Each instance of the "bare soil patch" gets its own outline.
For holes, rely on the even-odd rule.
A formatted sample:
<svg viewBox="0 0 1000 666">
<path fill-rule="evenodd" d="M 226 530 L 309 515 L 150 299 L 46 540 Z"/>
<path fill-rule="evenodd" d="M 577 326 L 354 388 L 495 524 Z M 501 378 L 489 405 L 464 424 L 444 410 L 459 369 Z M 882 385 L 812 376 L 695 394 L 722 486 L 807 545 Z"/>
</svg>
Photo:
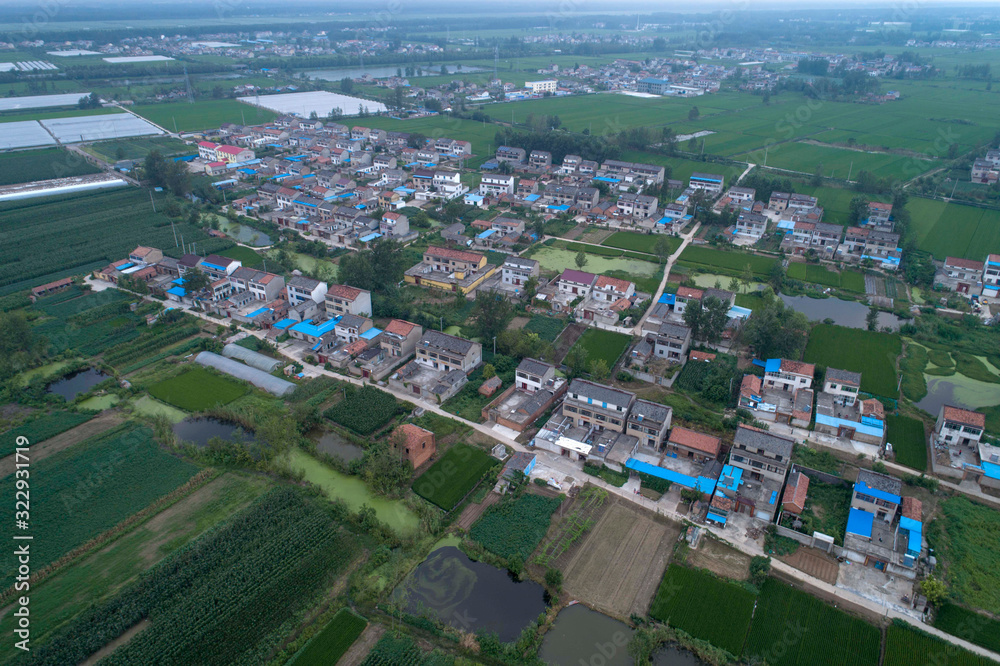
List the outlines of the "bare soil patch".
<svg viewBox="0 0 1000 666">
<path fill-rule="evenodd" d="M 582 335 L 585 331 L 586 327 L 579 324 L 569 324 L 561 333 L 554 342 L 556 358 L 561 362 L 571 348 Z"/>
<path fill-rule="evenodd" d="M 530 320 L 530 318 L 525 316 L 521 316 L 513 318 L 507 327 L 508 330 L 517 330 L 523 328 Z"/>
<path fill-rule="evenodd" d="M 489 492 L 483 502 L 478 504 L 472 502 L 465 508 L 455 524 L 458 527 L 464 530 L 468 530 L 485 511 L 490 506 L 498 502 L 501 496 L 496 493 Z"/>
<path fill-rule="evenodd" d="M 381 625 L 369 624 L 361 635 L 341 658 L 337 663 L 340 666 L 358 666 L 364 659 L 385 632 L 385 629 Z"/>
<path fill-rule="evenodd" d="M 111 654 L 118 647 L 128 642 L 133 637 L 151 624 L 150 620 L 144 619 L 137 624 L 127 630 L 127 631 L 92 655 L 79 666 L 92 666 Z"/>
<path fill-rule="evenodd" d="M 746 580 L 749 576 L 750 556 L 739 551 L 716 539 L 706 537 L 701 539 L 698 548 L 688 552 L 687 561 L 690 565 L 706 569 L 723 577 L 738 580 Z"/>
<path fill-rule="evenodd" d="M 836 559 L 821 550 L 804 546 L 800 546 L 792 555 L 779 558 L 791 566 L 832 585 L 836 585 L 839 569 L 839 565 Z"/>
<path fill-rule="evenodd" d="M 623 501 L 608 502 L 607 508 L 595 526 L 572 553 L 567 553 L 568 562 L 557 561 L 557 565 L 564 573 L 564 589 L 572 596 L 601 611 L 620 618 L 627 618 L 631 614 L 645 615 L 658 586 L 681 528 Z"/>
</svg>

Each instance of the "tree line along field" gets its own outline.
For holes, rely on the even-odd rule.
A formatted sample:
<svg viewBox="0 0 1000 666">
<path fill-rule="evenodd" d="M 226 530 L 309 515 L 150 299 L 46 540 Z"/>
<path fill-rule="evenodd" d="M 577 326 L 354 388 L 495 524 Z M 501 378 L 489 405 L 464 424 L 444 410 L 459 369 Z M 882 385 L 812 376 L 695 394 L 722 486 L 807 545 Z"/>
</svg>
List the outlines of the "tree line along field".
<svg viewBox="0 0 1000 666">
<path fill-rule="evenodd" d="M 191 412 L 203 411 L 218 406 L 228 404 L 247 393 L 247 384 L 214 373 L 201 366 L 193 366 L 182 373 L 149 386 L 147 390 L 151 396 L 163 402 Z"/>
<path fill-rule="evenodd" d="M 48 642 L 34 649 L 25 664 L 80 663 L 147 618 L 153 621 L 101 661 L 105 664 L 256 663 L 263 661 L 285 633 L 281 627 L 315 602 L 327 582 L 344 570 L 359 552 L 360 538 L 349 529 L 346 514 L 300 488 L 281 487 L 268 492 L 220 526 L 172 554 L 109 598 L 95 605 L 64 627 Z"/>
<path fill-rule="evenodd" d="M 0 186 L 52 179 L 100 173 L 101 170 L 91 164 L 78 155 L 70 153 L 62 148 L 45 148 L 41 149 L 0 153 Z"/>
<path fill-rule="evenodd" d="M 69 275 L 93 271 L 126 256 L 138 245 L 157 247 L 168 253 L 175 250 L 174 231 L 188 242 L 196 241 L 200 244 L 210 238 L 202 229 L 181 221 L 174 222 L 162 212 L 166 196 L 155 194 L 158 213 L 153 213 L 149 192 L 130 187 L 111 191 L 38 198 L 0 204 L 0 296 Z"/>
<path fill-rule="evenodd" d="M 413 482 L 412 487 L 415 493 L 444 510 L 450 512 L 489 472 L 498 462 L 483 450 L 459 442 L 451 447 L 420 476 Z"/>
<path fill-rule="evenodd" d="M 884 397 L 894 397 L 897 392 L 896 358 L 902 353 L 902 343 L 898 335 L 825 324 L 820 324 L 811 329 L 803 360 L 827 368 L 835 368 L 862 373 L 861 390 Z"/>
<path fill-rule="evenodd" d="M 919 249 L 931 253 L 935 258 L 942 261 L 949 256 L 985 261 L 986 255 L 1000 248 L 1000 211 L 980 208 L 956 203 L 913 197 L 906 204 L 912 220 L 911 226 Z"/>
<path fill-rule="evenodd" d="M 46 539 L 35 540 L 32 547 L 32 567 L 36 571 L 115 526 L 152 502 L 182 485 L 199 470 L 196 466 L 170 455 L 158 447 L 149 428 L 128 422 L 45 459 L 32 466 L 32 527 L 48 535 Z M 5 575 L 0 585 L 4 590 L 11 584 L 17 568 L 13 551 L 2 555 Z M 9 540 L 14 528 L 12 520 L 0 528 L 0 533 Z M 13 488 L 13 476 L 3 480 Z"/>
<path fill-rule="evenodd" d="M 213 99 L 190 102 L 174 102 L 139 105 L 130 108 L 134 113 L 171 132 L 184 132 L 216 128 L 226 123 L 245 124 L 250 125 L 267 123 L 279 116 L 275 112 L 231 99 Z"/>
</svg>

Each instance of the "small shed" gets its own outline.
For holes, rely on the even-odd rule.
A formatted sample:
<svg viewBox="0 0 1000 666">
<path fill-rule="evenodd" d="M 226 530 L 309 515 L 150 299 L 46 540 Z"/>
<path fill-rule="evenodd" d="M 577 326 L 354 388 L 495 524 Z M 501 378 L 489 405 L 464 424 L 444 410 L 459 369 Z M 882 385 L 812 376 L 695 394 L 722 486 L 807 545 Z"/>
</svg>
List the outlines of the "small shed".
<svg viewBox="0 0 1000 666">
<path fill-rule="evenodd" d="M 478 390 L 479 393 L 484 396 L 491 396 L 502 386 L 502 381 L 499 376 L 494 376 L 482 383 Z"/>
</svg>

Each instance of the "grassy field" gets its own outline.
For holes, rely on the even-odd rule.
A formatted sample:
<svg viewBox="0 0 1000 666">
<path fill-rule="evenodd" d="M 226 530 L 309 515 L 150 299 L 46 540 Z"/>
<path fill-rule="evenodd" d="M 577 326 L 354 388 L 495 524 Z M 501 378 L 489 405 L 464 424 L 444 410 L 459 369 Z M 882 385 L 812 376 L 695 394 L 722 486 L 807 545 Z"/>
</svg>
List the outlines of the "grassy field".
<svg viewBox="0 0 1000 666">
<path fill-rule="evenodd" d="M 229 378 L 214 374 L 205 368 L 199 366 L 193 367 L 179 375 L 154 384 L 147 389 L 151 397 L 171 405 L 192 412 L 202 411 L 213 407 L 227 404 L 245 394 L 248 389 L 246 384 Z"/>
<path fill-rule="evenodd" d="M 943 260 L 948 256 L 979 260 L 984 260 L 986 255 L 1000 247 L 1000 211 L 983 209 L 960 204 L 913 197 L 907 204 L 912 220 L 911 226 L 917 240 L 918 248 L 933 254 L 936 259 Z"/>
<path fill-rule="evenodd" d="M 59 627 L 85 611 L 94 600 L 104 598 L 118 590 L 134 577 L 192 541 L 207 530 L 241 510 L 266 489 L 266 481 L 263 477 L 226 474 L 194 492 L 119 539 L 59 572 L 36 588 L 38 594 L 31 599 L 35 615 L 32 622 L 33 642 L 41 644 Z M 10 642 L 0 647 L 0 662 L 13 659 L 17 651 Z M 15 618 L 10 613 L 0 620 L 0 630 L 12 633 Z"/>
<path fill-rule="evenodd" d="M 1000 513 L 993 509 L 960 496 L 948 498 L 940 504 L 944 517 L 940 522 L 944 528 L 942 538 L 944 543 L 938 544 L 938 556 L 945 564 L 946 578 L 955 599 L 964 605 L 985 610 L 994 614 L 1000 614 L 1000 551 L 995 547 L 1000 541 Z"/>
<path fill-rule="evenodd" d="M 162 213 L 166 200 L 166 194 L 156 194 L 158 214 L 153 212 L 149 192 L 133 187 L 118 190 L 30 199 L 0 204 L 0 295 L 51 281 L 65 276 L 92 271 L 124 257 L 138 245 L 148 245 L 168 251 L 175 248 L 171 219 Z M 220 250 L 231 245 L 230 241 L 211 239 L 201 228 L 174 220 L 175 231 L 189 242 L 194 241 L 207 252 Z M 46 261 L 36 261 L 41 254 Z"/>
<path fill-rule="evenodd" d="M 0 186 L 27 182 L 99 173 L 100 169 L 92 165 L 76 154 L 71 153 L 61 148 L 45 148 L 41 149 L 0 153 Z"/>
<path fill-rule="evenodd" d="M 303 649 L 289 662 L 289 666 L 324 666 L 336 663 L 358 638 L 367 626 L 367 621 L 347 608 L 341 608 L 325 627 L 309 641 Z"/>
<path fill-rule="evenodd" d="M 775 259 L 768 257 L 739 252 L 728 252 L 705 247 L 689 245 L 680 255 L 679 263 L 723 274 L 741 275 L 749 263 L 755 276 L 764 278 L 768 277 L 772 268 L 776 263 Z"/>
<path fill-rule="evenodd" d="M 605 360 L 611 369 L 631 342 L 631 336 L 615 332 L 592 328 L 588 328 L 574 345 L 582 348 L 587 354 L 588 364 L 600 359 Z"/>
<path fill-rule="evenodd" d="M 236 245 L 217 254 L 241 261 L 243 266 L 253 268 L 262 268 L 263 264 L 263 258 L 255 251 L 248 247 Z"/>
<path fill-rule="evenodd" d="M 1000 653 L 1000 621 L 972 611 L 966 608 L 951 603 L 947 603 L 937 610 L 934 622 L 934 627 L 941 630 L 969 641 L 994 652 Z"/>
<path fill-rule="evenodd" d="M 174 102 L 133 106 L 131 111 L 172 132 L 182 132 L 216 128 L 225 123 L 250 124 L 260 124 L 269 122 L 279 115 L 269 110 L 260 108 L 231 99 L 220 100 L 200 100 L 193 103 L 183 102 Z"/>
<path fill-rule="evenodd" d="M 848 666 L 877 664 L 879 660 L 881 637 L 879 629 L 832 606 L 811 595 L 769 578 L 763 584 L 742 657 L 764 660 L 771 666 Z"/>
<path fill-rule="evenodd" d="M 927 470 L 927 440 L 922 422 L 916 419 L 899 415 L 890 415 L 886 417 L 887 435 L 887 441 L 892 444 L 896 455 L 896 462 L 922 472 Z"/>
<path fill-rule="evenodd" d="M 744 587 L 717 577 L 706 571 L 673 564 L 666 571 L 649 611 L 649 615 L 657 620 L 678 628 L 696 638 L 708 641 L 734 655 L 740 655 L 750 624 L 756 598 L 754 594 Z"/>
<path fill-rule="evenodd" d="M 895 363 L 902 350 L 901 338 L 895 334 L 880 333 L 825 324 L 820 324 L 811 329 L 803 360 L 825 367 L 830 367 L 862 373 L 861 390 L 885 397 L 896 397 L 897 377 Z"/>
<path fill-rule="evenodd" d="M 793 262 L 788 265 L 787 276 L 793 279 L 836 288 L 840 288 L 857 293 L 865 293 L 864 275 L 857 271 L 846 269 L 839 273 L 817 264 Z"/>
<path fill-rule="evenodd" d="M 520 557 L 522 562 L 526 562 L 547 532 L 552 514 L 562 501 L 562 496 L 553 498 L 527 493 L 517 498 L 509 497 L 489 507 L 483 515 L 470 529 L 469 536 L 488 550 L 504 558 L 515 556 Z"/>
<path fill-rule="evenodd" d="M 197 153 L 197 148 L 186 144 L 182 141 L 169 137 L 137 137 L 130 139 L 121 139 L 90 144 L 83 147 L 85 151 L 114 164 L 118 160 L 129 160 L 142 159 L 155 150 L 159 151 L 164 157 Z"/>
<path fill-rule="evenodd" d="M 459 442 L 453 446 L 424 472 L 412 485 L 414 492 L 447 512 L 453 509 L 482 479 L 487 472 L 498 462 L 483 450 Z"/>
<path fill-rule="evenodd" d="M 33 466 L 31 489 L 35 491 L 31 509 L 32 526 L 52 537 L 35 541 L 32 546 L 32 561 L 36 571 L 113 527 L 153 501 L 180 486 L 196 473 L 198 468 L 163 451 L 153 439 L 151 430 L 133 423 L 127 423 L 45 459 Z M 3 587 L 10 585 L 17 567 L 12 549 L 0 557 L 4 565 Z M 10 541 L 14 527 L 12 520 L 0 528 L 0 534 Z M 2 480 L 13 488 L 13 476 Z"/>
<path fill-rule="evenodd" d="M 910 666 L 914 664 L 946 664 L 950 666 L 996 666 L 996 662 L 954 646 L 915 628 L 908 624 L 900 622 L 891 624 L 886 630 L 886 645 L 882 666 Z"/>
<path fill-rule="evenodd" d="M 537 334 L 542 339 L 551 342 L 555 340 L 561 332 L 565 326 L 565 321 L 553 317 L 542 315 L 534 315 L 523 328 L 526 331 Z"/>
<path fill-rule="evenodd" d="M 620 231 L 614 233 L 601 244 L 606 246 L 646 253 L 652 253 L 657 242 L 661 236 L 624 231 Z M 672 254 L 680 245 L 682 241 L 679 237 L 664 236 L 670 245 L 670 253 Z"/>
<path fill-rule="evenodd" d="M 662 275 L 662 270 L 659 264 L 640 259 L 622 257 L 622 251 L 614 248 L 607 248 L 607 251 L 616 255 L 611 257 L 599 255 L 591 252 L 586 252 L 587 262 L 582 270 L 600 275 L 612 271 L 623 271 L 638 277 L 648 277 L 656 275 Z M 542 270 L 551 273 L 560 273 L 567 268 L 578 270 L 575 260 L 579 250 L 571 249 L 567 247 L 561 248 L 557 246 L 542 246 L 530 254 L 532 258 L 538 260 Z M 600 251 L 601 247 L 591 246 L 584 246 L 577 244 L 577 248 Z"/>
</svg>

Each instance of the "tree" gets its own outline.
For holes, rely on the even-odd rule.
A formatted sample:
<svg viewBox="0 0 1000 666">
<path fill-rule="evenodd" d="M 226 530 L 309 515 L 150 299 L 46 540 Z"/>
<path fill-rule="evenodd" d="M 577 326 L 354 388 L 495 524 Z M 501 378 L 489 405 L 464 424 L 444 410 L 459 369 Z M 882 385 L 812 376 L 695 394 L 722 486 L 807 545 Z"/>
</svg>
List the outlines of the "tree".
<svg viewBox="0 0 1000 666">
<path fill-rule="evenodd" d="M 488 363 L 483 366 L 482 376 L 484 380 L 490 379 L 496 376 L 496 369 L 492 364 Z"/>
<path fill-rule="evenodd" d="M 35 332 L 23 312 L 0 313 L 0 381 L 5 380 L 25 370 L 41 361 L 46 355 L 46 340 Z"/>
<path fill-rule="evenodd" d="M 744 293 L 754 281 L 754 277 L 753 268 L 751 263 L 747 263 L 740 278 L 740 282 L 743 287 Z"/>
<path fill-rule="evenodd" d="M 476 330 L 485 343 L 501 333 L 506 327 L 513 316 L 513 303 L 496 290 L 483 291 L 477 291 L 473 314 L 475 321 Z"/>
<path fill-rule="evenodd" d="M 732 277 L 729 283 L 728 287 L 729 291 L 736 293 L 739 292 L 740 286 L 740 280 L 736 277 Z"/>
<path fill-rule="evenodd" d="M 586 349 L 579 345 L 574 345 L 569 351 L 562 362 L 567 366 L 567 374 L 571 379 L 582 375 L 585 371 L 587 367 L 588 355 Z"/>
<path fill-rule="evenodd" d="M 575 263 L 578 269 L 582 270 L 587 263 L 588 263 L 588 259 L 586 255 L 583 251 L 579 251 L 575 258 Z"/>
<path fill-rule="evenodd" d="M 191 294 L 196 294 L 208 286 L 209 282 L 208 278 L 200 269 L 194 268 L 185 273 L 183 277 L 184 281 L 183 286 L 186 291 Z"/>
<path fill-rule="evenodd" d="M 666 263 L 671 253 L 671 244 L 667 236 L 660 236 L 657 240 L 654 246 L 654 252 L 662 263 Z"/>
<path fill-rule="evenodd" d="M 354 81 L 349 77 L 344 77 L 340 82 L 340 86 L 341 92 L 347 94 L 351 94 L 353 91 Z"/>
<path fill-rule="evenodd" d="M 781 261 L 775 261 L 769 272 L 769 282 L 774 292 L 780 292 L 784 283 L 785 275 L 785 269 Z"/>
<path fill-rule="evenodd" d="M 389 441 L 382 440 L 374 441 L 365 452 L 362 465 L 362 478 L 375 492 L 381 495 L 390 495 L 395 494 L 410 481 L 412 474 L 412 467 L 408 459 L 403 456 L 403 437 L 397 434 L 392 436 Z"/>
<path fill-rule="evenodd" d="M 409 135 L 407 141 L 408 147 L 420 149 L 424 147 L 426 143 L 427 139 L 426 135 L 418 132 L 414 132 Z"/>
<path fill-rule="evenodd" d="M 856 224 L 867 217 L 869 201 L 866 197 L 858 195 L 852 198 L 852 199 L 849 205 L 849 224 Z"/>
<path fill-rule="evenodd" d="M 866 322 L 867 330 L 872 331 L 878 331 L 878 326 L 879 310 L 873 303 L 869 308 L 866 318 Z"/>
<path fill-rule="evenodd" d="M 932 576 L 929 576 L 919 583 L 920 590 L 930 604 L 934 606 L 939 606 L 947 597 L 947 588 L 944 582 Z"/>
<path fill-rule="evenodd" d="M 688 118 L 691 122 L 695 120 L 700 116 L 700 112 L 697 106 L 693 106 L 689 111 Z"/>
<path fill-rule="evenodd" d="M 553 590 L 560 591 L 563 580 L 563 575 L 560 570 L 553 568 L 547 568 L 545 575 L 545 582 L 546 586 Z"/>
<path fill-rule="evenodd" d="M 762 305 L 755 309 L 752 317 L 748 319 L 743 329 L 743 338 L 753 350 L 758 358 L 798 358 L 805 344 L 809 323 L 804 315 L 786 306 L 781 300 L 774 297 L 772 290 L 768 289 L 763 292 L 761 299 Z"/>
<path fill-rule="evenodd" d="M 537 291 L 538 284 L 539 282 L 537 277 L 531 276 L 525 283 L 523 293 L 526 300 L 529 304 L 533 299 Z"/>
<path fill-rule="evenodd" d="M 729 304 L 716 297 L 710 296 L 700 301 L 695 301 L 687 305 L 683 314 L 684 322 L 691 330 L 693 339 L 713 343 L 719 340 L 728 320 Z"/>
<path fill-rule="evenodd" d="M 610 369 L 606 360 L 602 358 L 590 362 L 590 373 L 593 379 L 598 382 L 602 382 L 606 380 L 610 377 Z"/>
</svg>

